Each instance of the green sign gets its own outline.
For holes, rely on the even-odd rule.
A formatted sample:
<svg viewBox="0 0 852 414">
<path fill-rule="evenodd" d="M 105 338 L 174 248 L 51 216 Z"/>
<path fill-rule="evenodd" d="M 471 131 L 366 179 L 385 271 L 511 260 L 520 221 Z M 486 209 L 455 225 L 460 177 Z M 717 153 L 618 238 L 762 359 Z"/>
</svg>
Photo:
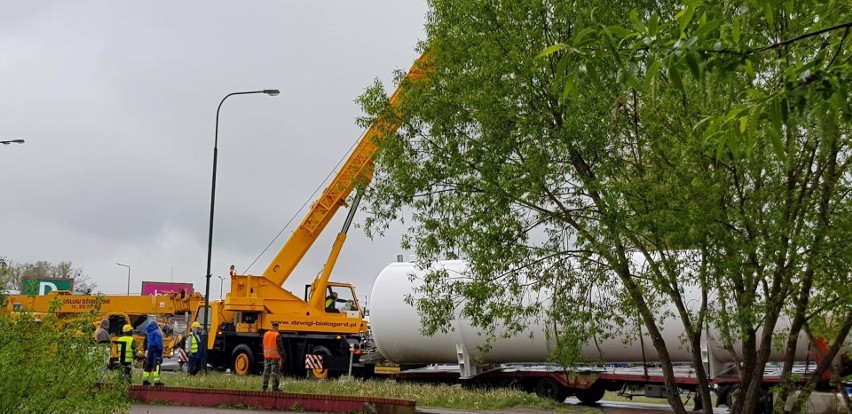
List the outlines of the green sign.
<svg viewBox="0 0 852 414">
<path fill-rule="evenodd" d="M 23 281 L 23 286 L 22 293 L 26 295 L 46 295 L 48 292 L 58 290 L 64 290 L 73 291 L 73 279 L 69 278 L 65 279 L 55 278 L 25 278 Z"/>
</svg>

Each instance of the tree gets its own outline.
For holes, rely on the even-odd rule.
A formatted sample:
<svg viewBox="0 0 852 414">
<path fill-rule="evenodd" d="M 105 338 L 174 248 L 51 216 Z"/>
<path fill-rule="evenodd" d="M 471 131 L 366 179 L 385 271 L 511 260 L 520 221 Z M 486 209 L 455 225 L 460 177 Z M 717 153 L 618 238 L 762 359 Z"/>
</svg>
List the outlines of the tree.
<svg viewBox="0 0 852 414">
<path fill-rule="evenodd" d="M 0 307 L 6 306 L 6 295 L 7 297 L 6 289 L 7 285 L 6 281 L 8 276 L 8 265 L 5 257 L 0 257 L 0 280 L 3 284 L 3 289 L 0 289 Z"/>
<path fill-rule="evenodd" d="M 55 265 L 47 261 L 38 261 L 34 263 L 15 263 L 9 260 L 6 264 L 5 271 L 0 271 L 0 275 L 5 285 L 5 289 L 21 290 L 23 278 L 74 278 L 74 292 L 79 293 L 84 293 L 93 291 L 97 286 L 82 269 L 73 267 L 72 261 L 62 261 Z"/>
<path fill-rule="evenodd" d="M 428 276 L 418 306 L 427 334 L 446 328 L 457 314 L 492 333 L 497 323 L 519 330 L 525 318 L 545 317 L 556 323 L 557 359 L 567 366 L 580 360 L 582 344 L 640 324 L 658 352 L 666 377 L 670 404 L 678 412 L 686 412 L 676 394 L 669 348 L 660 331 L 659 303 L 671 303 L 672 315 L 681 321 L 699 379 L 699 391 L 706 413 L 711 411 L 709 388 L 700 353 L 701 333 L 712 327 L 739 362 L 743 382 L 734 412 L 753 412 L 763 396 L 763 368 L 779 336 L 771 334 L 782 317 L 792 319 L 784 350 L 791 362 L 801 330 L 808 326 L 831 345 L 823 360 L 831 359 L 852 325 L 852 270 L 847 258 L 852 234 L 848 83 L 850 79 L 849 49 L 845 42 L 851 24 L 849 9 L 830 1 L 719 3 L 636 1 L 600 6 L 600 2 L 502 1 L 464 3 L 432 0 L 427 27 L 430 62 L 428 81 L 404 80 L 400 106 L 392 109 L 378 83 L 360 98 L 370 123 L 378 116 L 396 118 L 403 127 L 380 138 L 376 177 L 367 192 L 370 231 L 377 233 L 408 211 L 413 224 L 404 241 L 425 263 L 455 250 L 470 261 L 470 275 L 461 281 L 438 273 Z M 786 385 L 792 382 L 791 364 L 785 364 Z"/>
<path fill-rule="evenodd" d="M 127 384 L 121 380 L 118 371 L 101 372 L 100 368 L 104 363 L 104 353 L 92 340 L 89 327 L 92 317 L 69 321 L 59 321 L 54 314 L 38 315 L 25 313 L 0 314 L 0 343 L 4 344 L 0 355 L 0 383 L 5 384 L 0 390 L 0 413 L 106 413 L 128 412 Z M 96 384 L 99 379 L 102 383 Z"/>
</svg>

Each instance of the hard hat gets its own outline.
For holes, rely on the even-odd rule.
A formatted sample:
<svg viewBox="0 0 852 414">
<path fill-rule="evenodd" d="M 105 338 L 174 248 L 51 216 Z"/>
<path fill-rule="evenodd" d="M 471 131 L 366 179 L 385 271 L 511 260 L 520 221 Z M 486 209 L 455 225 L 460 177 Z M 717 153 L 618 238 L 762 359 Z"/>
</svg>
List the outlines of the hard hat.
<svg viewBox="0 0 852 414">
<path fill-rule="evenodd" d="M 197 321 L 196 321 L 192 323 L 191 327 L 194 328 L 201 328 L 201 324 Z"/>
<path fill-rule="evenodd" d="M 128 324 L 123 326 L 122 331 L 124 333 L 131 332 L 133 330 L 132 326 Z"/>
</svg>

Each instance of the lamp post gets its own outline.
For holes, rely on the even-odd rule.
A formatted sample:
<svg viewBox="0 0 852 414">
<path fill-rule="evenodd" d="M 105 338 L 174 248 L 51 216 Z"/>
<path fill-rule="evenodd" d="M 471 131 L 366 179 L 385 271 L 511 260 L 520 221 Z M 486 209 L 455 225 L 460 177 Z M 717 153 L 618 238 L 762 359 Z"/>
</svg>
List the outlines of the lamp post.
<svg viewBox="0 0 852 414">
<path fill-rule="evenodd" d="M 120 263 L 115 263 L 118 265 L 124 267 L 126 267 L 128 271 L 127 288 L 127 296 L 130 296 L 130 288 L 131 270 L 131 266 L 129 265 L 124 264 Z"/>
<path fill-rule="evenodd" d="M 211 271 L 212 249 L 213 231 L 214 215 L 218 150 L 218 132 L 219 116 L 222 105 L 227 98 L 234 95 L 259 94 L 266 94 L 270 96 L 276 96 L 280 94 L 279 90 L 270 89 L 265 90 L 237 92 L 227 94 L 220 102 L 217 108 L 214 140 L 211 196 L 208 239 L 208 247 L 204 309 L 204 314 L 202 340 L 205 350 L 208 338 L 210 317 L 209 314 L 209 302 Z M 202 367 L 206 368 L 207 352 L 203 353 Z"/>
<path fill-rule="evenodd" d="M 220 280 L 220 299 L 222 299 L 223 293 L 223 285 L 224 279 L 221 275 L 217 275 L 217 276 Z"/>
<path fill-rule="evenodd" d="M 0 141 L 0 144 L 7 145 L 14 143 L 21 144 L 25 143 L 25 140 L 23 139 L 15 139 L 11 140 L 4 140 Z"/>
</svg>

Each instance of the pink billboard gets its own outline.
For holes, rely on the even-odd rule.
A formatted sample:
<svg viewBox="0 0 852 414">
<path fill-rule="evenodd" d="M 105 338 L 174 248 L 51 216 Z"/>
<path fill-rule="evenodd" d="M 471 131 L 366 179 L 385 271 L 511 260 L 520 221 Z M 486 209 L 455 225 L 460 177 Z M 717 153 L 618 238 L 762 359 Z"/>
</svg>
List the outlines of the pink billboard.
<svg viewBox="0 0 852 414">
<path fill-rule="evenodd" d="M 165 295 L 171 293 L 179 293 L 183 289 L 187 297 L 194 292 L 192 283 L 167 282 L 143 281 L 142 286 L 141 295 L 144 296 Z"/>
</svg>

